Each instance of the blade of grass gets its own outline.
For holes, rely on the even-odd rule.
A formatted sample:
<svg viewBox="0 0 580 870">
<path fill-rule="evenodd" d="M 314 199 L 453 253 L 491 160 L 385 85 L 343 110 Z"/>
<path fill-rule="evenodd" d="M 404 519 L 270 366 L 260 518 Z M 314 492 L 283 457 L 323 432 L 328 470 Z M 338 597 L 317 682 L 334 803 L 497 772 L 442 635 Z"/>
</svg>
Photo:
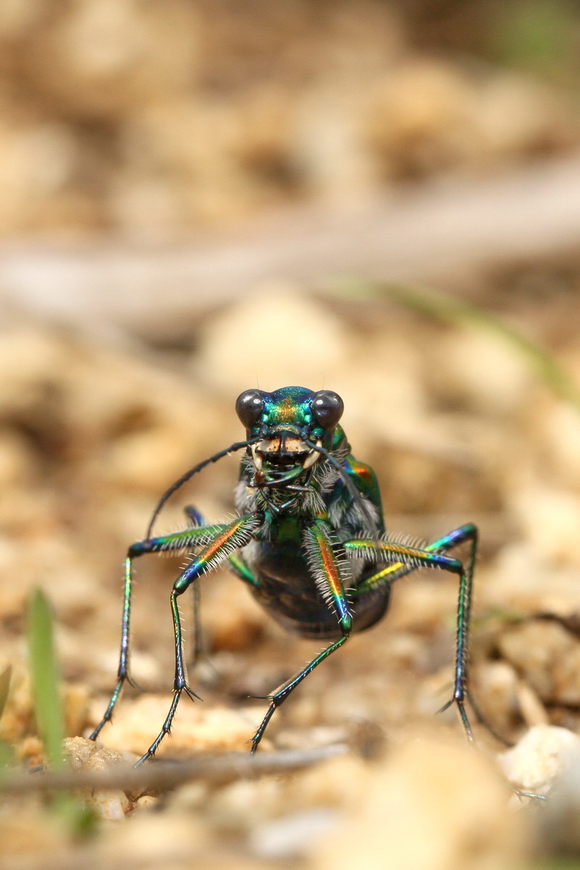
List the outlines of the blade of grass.
<svg viewBox="0 0 580 870">
<path fill-rule="evenodd" d="M 5 775 L 13 765 L 15 756 L 14 751 L 12 746 L 5 742 L 0 740 L 0 783 Z M 12 668 L 8 664 L 0 675 L 0 719 L 1 719 L 7 704 L 9 693 Z"/>
<path fill-rule="evenodd" d="M 8 699 L 10 685 L 11 673 L 12 669 L 10 665 L 7 665 L 0 675 L 0 718 L 1 718 L 5 709 Z"/>
<path fill-rule="evenodd" d="M 47 758 L 51 766 L 56 769 L 64 766 L 63 746 L 64 734 L 64 718 L 59 689 L 59 675 L 54 646 L 52 617 L 49 603 L 44 593 L 38 589 L 32 595 L 29 607 L 28 620 L 28 638 L 29 660 L 36 719 L 39 732 L 44 744 Z"/>
<path fill-rule="evenodd" d="M 14 748 L 4 741 L 0 741 L 0 790 L 2 787 L 5 779 L 11 772 L 14 766 L 15 758 Z"/>
<path fill-rule="evenodd" d="M 580 389 L 551 353 L 494 314 L 471 303 L 428 288 L 407 284 L 373 282 L 362 279 L 354 279 L 348 283 L 342 282 L 331 291 L 332 295 L 356 299 L 387 299 L 403 307 L 453 325 L 487 331 L 500 337 L 525 359 L 537 376 L 552 392 L 580 412 Z"/>
<path fill-rule="evenodd" d="M 39 732 L 44 744 L 47 760 L 52 769 L 66 775 L 66 765 L 63 749 L 65 733 L 63 708 L 59 688 L 60 678 L 54 643 L 53 623 L 50 605 L 43 591 L 39 589 L 32 594 L 29 605 L 27 629 L 30 673 L 32 684 L 35 714 Z M 65 791 L 56 791 L 51 800 L 52 808 L 68 827 L 74 836 L 83 837 L 92 834 L 95 828 L 96 818 L 94 812 L 79 799 Z"/>
</svg>

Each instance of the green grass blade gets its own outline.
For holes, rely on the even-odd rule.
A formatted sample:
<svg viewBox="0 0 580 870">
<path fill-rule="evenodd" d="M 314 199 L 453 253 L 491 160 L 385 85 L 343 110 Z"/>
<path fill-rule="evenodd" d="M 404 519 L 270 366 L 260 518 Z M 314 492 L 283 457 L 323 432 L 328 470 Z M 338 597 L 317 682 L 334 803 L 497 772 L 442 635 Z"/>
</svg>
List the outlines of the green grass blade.
<svg viewBox="0 0 580 870">
<path fill-rule="evenodd" d="M 11 666 L 7 665 L 0 675 L 0 717 L 1 719 L 8 700 L 11 675 Z"/>
<path fill-rule="evenodd" d="M 52 616 L 49 603 L 44 593 L 40 590 L 36 590 L 31 597 L 28 616 L 28 637 L 29 659 L 35 711 L 38 729 L 43 740 L 48 761 L 56 768 L 64 765 L 63 748 L 64 732 L 64 717 L 59 690 L 59 675 L 54 646 Z"/>
<path fill-rule="evenodd" d="M 494 314 L 471 303 L 428 288 L 407 284 L 373 282 L 360 279 L 354 279 L 347 283 L 341 282 L 332 295 L 361 300 L 387 299 L 403 307 L 457 326 L 487 331 L 500 337 L 524 359 L 543 383 L 560 398 L 580 412 L 580 390 L 568 373 L 548 351 Z"/>
<path fill-rule="evenodd" d="M 53 769 L 58 769 L 66 766 L 63 750 L 63 743 L 65 734 L 63 706 L 59 690 L 60 677 L 54 645 L 52 612 L 48 600 L 42 590 L 36 590 L 32 595 L 29 606 L 27 631 L 28 637 L 29 663 L 37 725 L 44 743 L 47 760 Z M 69 828 L 74 836 L 81 838 L 89 836 L 95 831 L 97 820 L 93 810 L 72 794 L 61 792 L 52 795 L 51 806 Z"/>
<path fill-rule="evenodd" d="M 15 752 L 12 746 L 0 740 L 0 787 L 1 789 L 3 777 L 10 772 L 15 763 Z"/>
<path fill-rule="evenodd" d="M 8 664 L 0 675 L 0 719 L 1 719 L 8 701 L 12 668 Z M 4 773 L 14 764 L 15 754 L 12 746 L 3 741 L 0 741 L 0 783 Z"/>
</svg>

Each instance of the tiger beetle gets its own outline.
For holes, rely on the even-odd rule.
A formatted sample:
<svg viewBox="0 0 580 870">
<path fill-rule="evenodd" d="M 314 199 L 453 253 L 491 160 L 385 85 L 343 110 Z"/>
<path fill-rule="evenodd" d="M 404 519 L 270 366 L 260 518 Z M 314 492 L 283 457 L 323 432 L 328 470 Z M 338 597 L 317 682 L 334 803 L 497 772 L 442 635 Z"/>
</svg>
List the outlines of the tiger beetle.
<svg viewBox="0 0 580 870">
<path fill-rule="evenodd" d="M 453 696 L 442 710 L 456 703 L 467 738 L 474 739 L 464 703 L 471 699 L 467 683 L 467 654 L 473 575 L 479 533 L 473 524 L 465 524 L 423 548 L 391 540 L 386 535 L 377 478 L 371 467 L 355 459 L 340 422 L 344 406 L 339 394 L 328 390 L 312 391 L 295 385 L 268 392 L 251 388 L 237 397 L 236 410 L 247 436 L 190 469 L 163 494 L 154 511 L 144 540 L 130 545 L 126 559 L 121 644 L 117 682 L 104 716 L 91 735 L 93 741 L 111 718 L 125 681 L 132 682 L 128 671 L 133 559 L 145 554 L 189 550 L 192 559 L 174 583 L 170 598 L 175 640 L 175 673 L 172 702 L 159 734 L 137 764 L 151 758 L 170 729 L 181 696 L 198 697 L 187 683 L 178 598 L 201 576 L 227 561 L 232 572 L 247 585 L 255 598 L 282 626 L 306 638 L 328 640 L 328 645 L 310 663 L 268 696 L 269 707 L 252 739 L 251 753 L 256 751 L 274 712 L 312 671 L 347 641 L 353 631 L 364 631 L 379 621 L 387 611 L 393 582 L 421 567 L 439 568 L 457 575 L 459 583 Z M 162 536 L 152 536 L 153 524 L 168 498 L 199 471 L 229 454 L 244 449 L 235 501 L 238 517 L 230 523 L 206 525 L 194 507 L 185 509 L 193 524 L 185 530 Z M 470 542 L 466 565 L 445 553 L 463 542 Z"/>
</svg>

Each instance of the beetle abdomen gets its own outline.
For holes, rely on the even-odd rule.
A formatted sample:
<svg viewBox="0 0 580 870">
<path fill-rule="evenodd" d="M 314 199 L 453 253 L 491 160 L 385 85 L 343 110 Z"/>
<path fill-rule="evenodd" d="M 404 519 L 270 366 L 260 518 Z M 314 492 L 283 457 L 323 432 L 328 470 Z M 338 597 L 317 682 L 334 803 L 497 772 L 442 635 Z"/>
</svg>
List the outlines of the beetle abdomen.
<svg viewBox="0 0 580 870">
<path fill-rule="evenodd" d="M 261 606 L 280 624 L 287 630 L 306 638 L 337 639 L 341 636 L 337 615 L 317 587 L 305 558 L 294 550 L 282 552 L 279 548 L 260 548 L 259 556 L 254 549 L 252 569 L 261 586 L 252 588 L 252 593 Z M 382 618 L 388 607 L 390 588 L 386 587 L 366 594 L 352 603 L 353 621 L 353 631 L 361 631 L 369 628 Z"/>
</svg>

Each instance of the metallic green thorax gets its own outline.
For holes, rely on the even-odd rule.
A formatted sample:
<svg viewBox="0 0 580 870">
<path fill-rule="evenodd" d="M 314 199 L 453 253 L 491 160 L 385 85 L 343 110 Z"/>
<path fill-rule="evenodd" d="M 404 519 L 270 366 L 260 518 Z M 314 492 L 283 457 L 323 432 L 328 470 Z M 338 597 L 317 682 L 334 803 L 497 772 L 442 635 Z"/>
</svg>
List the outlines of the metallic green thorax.
<svg viewBox="0 0 580 870">
<path fill-rule="evenodd" d="M 226 561 L 233 573 L 247 585 L 258 602 L 283 626 L 305 637 L 330 641 L 322 652 L 271 696 L 269 708 L 251 742 L 254 752 L 274 711 L 316 666 L 346 642 L 352 631 L 366 630 L 386 613 L 393 582 L 420 567 L 439 568 L 458 575 L 457 638 L 454 693 L 450 703 L 456 703 L 468 736 L 472 734 L 465 710 L 467 687 L 467 648 L 473 572 L 478 531 L 468 523 L 422 549 L 388 539 L 385 532 L 379 488 L 373 469 L 353 457 L 346 435 L 339 423 L 343 410 L 342 399 L 330 390 L 314 391 L 294 386 L 267 392 L 255 389 L 240 394 L 235 409 L 246 430 L 246 438 L 193 467 L 165 492 L 156 507 L 147 538 L 130 546 L 126 564 L 121 652 L 117 683 L 105 715 L 91 736 L 95 738 L 110 718 L 124 682 L 129 679 L 128 662 L 133 559 L 146 553 L 187 550 L 192 558 L 174 583 L 170 599 L 175 639 L 174 698 L 160 733 L 141 760 L 151 757 L 170 728 L 182 692 L 195 697 L 187 682 L 184 664 L 182 628 L 177 598 L 201 576 Z M 229 523 L 206 525 L 194 507 L 185 509 L 192 525 L 182 532 L 152 537 L 151 525 L 168 497 L 192 476 L 230 452 L 244 448 L 236 494 L 237 518 Z M 446 552 L 465 541 L 471 544 L 466 566 Z"/>
</svg>

